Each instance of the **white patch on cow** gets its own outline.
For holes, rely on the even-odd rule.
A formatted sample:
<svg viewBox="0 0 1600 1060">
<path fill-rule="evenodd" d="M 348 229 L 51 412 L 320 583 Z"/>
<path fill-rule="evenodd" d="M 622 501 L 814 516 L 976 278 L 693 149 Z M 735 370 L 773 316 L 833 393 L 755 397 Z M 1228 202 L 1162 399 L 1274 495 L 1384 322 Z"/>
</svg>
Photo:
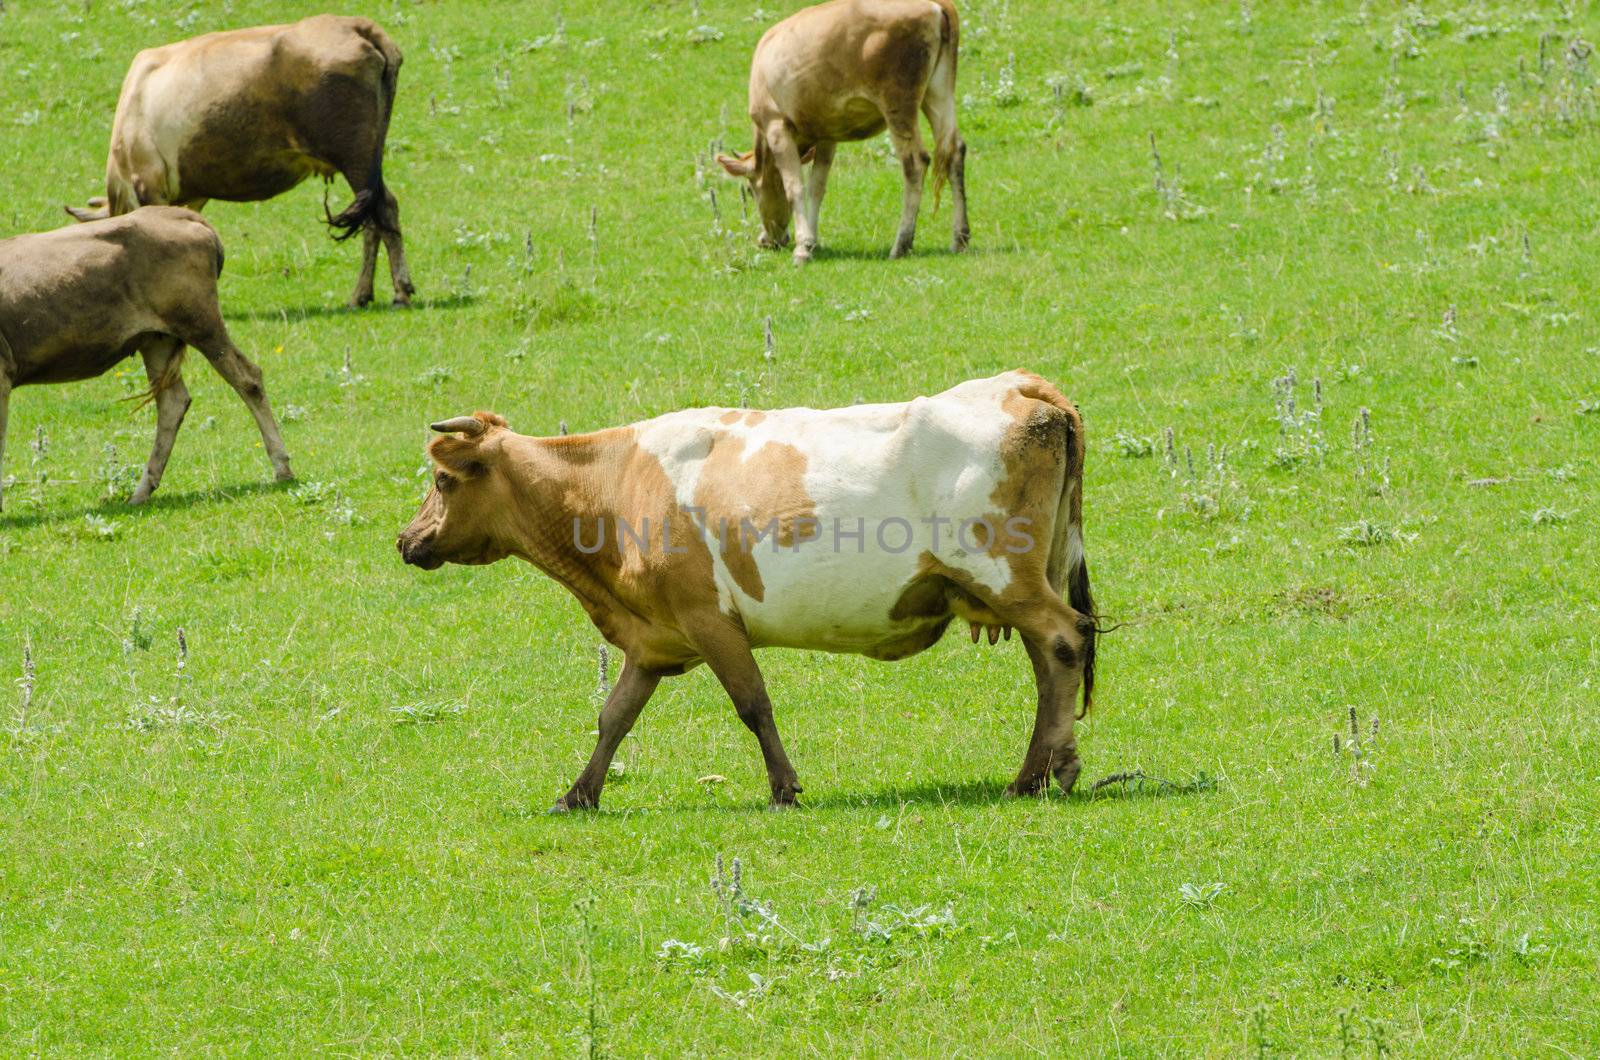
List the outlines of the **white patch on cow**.
<svg viewBox="0 0 1600 1060">
<path fill-rule="evenodd" d="M 927 620 L 895 621 L 889 616 L 904 589 L 917 577 L 924 552 L 998 595 L 1011 583 L 1006 557 L 990 557 L 985 550 L 964 548 L 956 527 L 996 511 L 992 497 L 1003 476 L 1002 445 L 1014 421 L 1001 406 L 1022 378 L 1009 375 L 964 383 L 941 394 L 907 402 L 822 410 L 799 408 L 769 411 L 755 424 L 721 422 L 726 409 L 698 409 L 668 415 L 637 425 L 638 442 L 661 462 L 681 505 L 694 505 L 713 434 L 721 432 L 744 438 L 743 460 L 749 462 L 768 441 L 792 445 L 807 458 L 803 486 L 814 505 L 821 536 L 789 548 L 764 539 L 754 552 L 764 597 L 757 601 L 737 585 L 712 539 L 714 570 L 723 609 L 741 617 L 755 645 L 784 645 L 836 651 L 863 651 L 905 635 Z M 1036 548 L 1050 548 L 1050 527 L 1033 527 Z M 866 533 L 859 542 L 853 535 L 859 523 Z M 737 496 L 738 486 L 718 492 Z"/>
</svg>

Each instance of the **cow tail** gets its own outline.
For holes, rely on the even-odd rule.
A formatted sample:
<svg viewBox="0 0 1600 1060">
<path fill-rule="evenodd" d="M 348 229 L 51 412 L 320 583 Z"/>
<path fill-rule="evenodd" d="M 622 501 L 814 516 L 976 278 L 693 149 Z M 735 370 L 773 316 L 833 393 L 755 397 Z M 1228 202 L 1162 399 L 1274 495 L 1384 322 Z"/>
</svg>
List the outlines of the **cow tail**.
<svg viewBox="0 0 1600 1060">
<path fill-rule="evenodd" d="M 398 75 L 402 60 L 401 51 L 374 23 L 364 22 L 353 28 L 382 56 L 384 64 L 380 85 L 380 124 L 365 186 L 357 190 L 352 204 L 338 215 L 331 215 L 324 202 L 325 219 L 335 239 L 342 241 L 350 238 L 370 224 L 387 233 L 398 232 L 398 220 L 389 208 L 382 167 L 388 128 L 397 92 Z"/>
<path fill-rule="evenodd" d="M 1091 592 L 1086 560 L 1080 556 L 1069 575 L 1069 604 L 1081 615 L 1080 630 L 1084 637 L 1082 685 L 1082 707 L 1077 716 L 1081 720 L 1092 708 L 1096 653 L 1096 643 L 1099 632 L 1098 621 Z"/>
<path fill-rule="evenodd" d="M 181 347 L 176 354 L 170 358 L 162 376 L 154 381 L 144 390 L 119 400 L 133 403 L 133 411 L 137 412 L 155 401 L 159 395 L 180 380 L 186 349 Z"/>
<path fill-rule="evenodd" d="M 217 278 L 221 277 L 225 263 L 225 251 L 220 237 L 214 229 L 207 225 L 212 241 L 215 257 L 215 269 Z"/>
<path fill-rule="evenodd" d="M 1083 637 L 1082 708 L 1077 717 L 1084 718 L 1092 708 L 1099 618 L 1092 595 L 1084 546 L 1081 505 L 1085 449 L 1082 422 L 1075 407 L 1069 417 L 1069 427 L 1065 444 L 1067 465 L 1063 483 L 1062 512 L 1067 518 L 1065 539 L 1067 571 L 1066 578 L 1067 602 L 1078 615 L 1078 631 Z"/>
<path fill-rule="evenodd" d="M 960 27 L 959 16 L 952 0 L 935 0 L 941 11 L 940 53 L 933 64 L 936 75 L 940 64 L 947 59 L 950 66 L 950 79 L 953 93 L 957 69 Z M 934 199 L 933 214 L 938 214 L 943 189 L 949 180 L 955 154 L 936 150 L 933 169 L 932 187 Z"/>
</svg>

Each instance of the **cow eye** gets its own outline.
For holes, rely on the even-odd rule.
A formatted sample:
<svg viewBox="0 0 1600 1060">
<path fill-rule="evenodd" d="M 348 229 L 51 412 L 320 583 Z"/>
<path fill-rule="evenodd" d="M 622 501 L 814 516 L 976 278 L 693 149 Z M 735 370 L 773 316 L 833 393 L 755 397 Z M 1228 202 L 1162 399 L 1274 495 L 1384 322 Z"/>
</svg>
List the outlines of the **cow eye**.
<svg viewBox="0 0 1600 1060">
<path fill-rule="evenodd" d="M 435 477 L 435 484 L 441 490 L 445 490 L 451 487 L 454 483 L 454 479 L 447 473 L 441 470 L 436 472 Z"/>
</svg>

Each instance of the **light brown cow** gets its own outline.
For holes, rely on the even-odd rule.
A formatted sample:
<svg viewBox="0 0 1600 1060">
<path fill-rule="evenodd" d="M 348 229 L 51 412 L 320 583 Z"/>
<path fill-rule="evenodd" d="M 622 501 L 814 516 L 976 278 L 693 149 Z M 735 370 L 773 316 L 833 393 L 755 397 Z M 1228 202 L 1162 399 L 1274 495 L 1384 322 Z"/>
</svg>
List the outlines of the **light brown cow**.
<svg viewBox="0 0 1600 1060">
<path fill-rule="evenodd" d="M 10 392 L 20 385 L 77 381 L 98 376 L 137 352 L 142 355 L 158 419 L 153 451 L 130 503 L 142 504 L 158 486 L 190 399 L 180 373 L 186 345 L 196 347 L 239 394 L 256 420 L 277 479 L 292 479 L 289 461 L 264 393 L 261 371 L 240 353 L 226 330 L 217 300 L 217 281 L 223 262 L 222 245 L 202 216 L 181 207 L 146 207 L 118 217 L 0 241 L 0 456 L 3 452 Z"/>
<path fill-rule="evenodd" d="M 970 623 L 973 639 L 1019 630 L 1038 684 L 1034 734 L 1010 795 L 1040 792 L 1051 774 L 1069 791 L 1080 769 L 1073 730 L 1075 696 L 1090 708 L 1097 632 L 1080 528 L 1084 437 L 1077 410 L 1040 377 L 1019 370 L 902 404 L 768 411 L 700 408 L 593 434 L 546 438 L 515 435 L 498 415 L 483 413 L 434 424 L 435 484 L 397 543 L 405 562 L 433 571 L 446 562 L 483 565 L 513 555 L 537 566 L 574 594 L 605 638 L 624 652 L 625 666 L 599 717 L 599 740 L 588 765 L 554 809 L 596 806 L 613 754 L 662 678 L 708 663 L 761 745 L 775 806 L 791 804 L 801 787 L 781 743 L 754 649 L 773 645 L 899 659 L 931 647 L 954 617 Z"/>
<path fill-rule="evenodd" d="M 817 243 L 818 216 L 837 142 L 869 139 L 887 128 L 904 174 L 903 210 L 891 257 L 899 257 L 911 251 L 929 158 L 920 133 L 918 110 L 929 118 L 935 149 L 932 160 L 936 208 L 941 188 L 948 180 L 954 199 L 953 250 L 964 250 L 970 238 L 963 171 L 967 148 L 957 129 L 955 88 L 960 22 L 952 0 L 833 0 L 803 10 L 772 27 L 759 41 L 752 61 L 748 112 L 756 130 L 753 151 L 717 158 L 728 174 L 750 181 L 764 225 L 762 246 L 785 246 L 792 216 L 796 227 L 794 257 L 797 263 L 809 260 Z M 811 163 L 810 179 L 804 179 L 802 166 Z"/>
<path fill-rule="evenodd" d="M 338 239 L 364 233 L 363 263 L 350 305 L 370 303 L 379 241 L 388 254 L 396 304 L 408 304 L 414 290 L 405 257 L 396 201 L 383 179 L 382 161 L 403 56 L 382 28 L 367 19 L 320 15 L 292 24 L 220 32 L 140 52 L 129 69 L 118 102 L 108 162 L 106 200 L 92 200 L 96 210 L 67 209 L 81 221 L 123 214 L 141 205 L 172 204 L 202 210 L 208 200 L 257 201 L 277 196 L 312 176 L 344 175 L 356 197 L 348 209 L 327 219 Z"/>
</svg>

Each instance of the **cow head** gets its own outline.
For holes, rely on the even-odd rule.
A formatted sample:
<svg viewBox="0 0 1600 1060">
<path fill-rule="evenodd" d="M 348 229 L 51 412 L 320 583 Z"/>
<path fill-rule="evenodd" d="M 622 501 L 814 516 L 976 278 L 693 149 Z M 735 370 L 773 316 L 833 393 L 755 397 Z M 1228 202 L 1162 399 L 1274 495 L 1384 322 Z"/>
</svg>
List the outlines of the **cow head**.
<svg viewBox="0 0 1600 1060">
<path fill-rule="evenodd" d="M 787 245 L 793 208 L 784 187 L 782 175 L 764 138 L 758 136 L 753 150 L 736 155 L 719 154 L 716 159 L 729 176 L 747 180 L 756 199 L 764 230 L 760 241 L 762 246 L 775 248 Z M 814 147 L 801 160 L 802 165 L 810 161 L 814 153 Z"/>
<path fill-rule="evenodd" d="M 448 562 L 464 564 L 489 564 L 511 554 L 507 542 L 513 539 L 514 499 L 506 467 L 503 443 L 509 434 L 506 419 L 492 413 L 482 412 L 432 424 L 431 428 L 445 436 L 433 440 L 427 448 L 434 464 L 432 485 L 416 516 L 400 535 L 396 544 L 405 562 L 431 571 Z"/>
</svg>

